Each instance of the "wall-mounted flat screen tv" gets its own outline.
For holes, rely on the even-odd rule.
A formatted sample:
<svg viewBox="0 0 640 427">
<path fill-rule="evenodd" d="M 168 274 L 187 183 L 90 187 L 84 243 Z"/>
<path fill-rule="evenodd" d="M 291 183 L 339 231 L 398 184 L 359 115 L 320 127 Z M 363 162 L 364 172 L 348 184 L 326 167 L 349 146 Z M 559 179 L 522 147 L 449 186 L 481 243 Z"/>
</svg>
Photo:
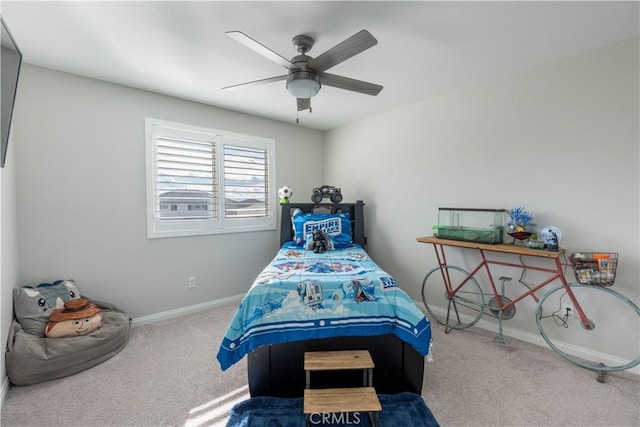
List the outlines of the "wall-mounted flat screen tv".
<svg viewBox="0 0 640 427">
<path fill-rule="evenodd" d="M 0 160 L 0 167 L 4 167 L 7 153 L 8 143 L 14 104 L 22 58 L 22 54 L 10 33 L 3 18 L 0 15 L 1 27 L 0 76 L 1 83 L 0 90 L 0 114 L 1 118 L 0 127 L 1 137 Z"/>
</svg>

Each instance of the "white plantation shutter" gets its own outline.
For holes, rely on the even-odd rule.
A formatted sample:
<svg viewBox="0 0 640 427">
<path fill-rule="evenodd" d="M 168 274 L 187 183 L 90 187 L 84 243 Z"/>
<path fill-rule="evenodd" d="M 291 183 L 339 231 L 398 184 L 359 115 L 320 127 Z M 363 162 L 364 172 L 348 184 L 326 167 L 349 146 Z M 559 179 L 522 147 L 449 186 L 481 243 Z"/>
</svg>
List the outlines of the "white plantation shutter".
<svg viewBox="0 0 640 427">
<path fill-rule="evenodd" d="M 263 230 L 275 230 L 275 214 L 271 201 L 275 196 L 274 169 L 275 144 L 272 140 L 156 120 L 146 119 L 148 238 Z"/>
<path fill-rule="evenodd" d="M 216 170 L 216 147 L 215 143 L 164 137 L 157 137 L 155 146 L 156 152 L 156 203 L 154 204 L 155 216 L 161 220 L 169 221 L 177 220 L 217 219 L 217 199 Z"/>
<path fill-rule="evenodd" d="M 232 145 L 224 145 L 224 162 L 225 218 L 233 218 L 266 217 L 269 212 L 269 170 L 268 151 L 264 149 L 249 148 Z"/>
</svg>

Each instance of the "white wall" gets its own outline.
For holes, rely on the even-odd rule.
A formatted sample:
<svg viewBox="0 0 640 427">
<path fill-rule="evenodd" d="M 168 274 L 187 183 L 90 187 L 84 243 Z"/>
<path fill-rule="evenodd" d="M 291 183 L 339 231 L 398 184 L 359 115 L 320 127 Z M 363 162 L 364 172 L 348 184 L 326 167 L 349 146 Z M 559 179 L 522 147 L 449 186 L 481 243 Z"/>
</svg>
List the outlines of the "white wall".
<svg viewBox="0 0 640 427">
<path fill-rule="evenodd" d="M 322 181 L 322 165 L 303 160 L 323 157 L 322 133 L 308 129 L 46 69 L 27 65 L 23 68 L 14 126 L 17 211 L 18 217 L 19 274 L 15 283 L 3 283 L 3 288 L 46 282 L 61 278 L 75 278 L 81 291 L 92 298 L 112 302 L 127 310 L 132 317 L 140 317 L 245 293 L 254 278 L 274 255 L 279 243 L 278 231 L 159 239 L 146 239 L 146 220 L 144 118 L 149 117 L 276 139 L 277 186 L 290 185 L 295 191 L 293 201 L 307 199 L 305 192 Z M 188 276 L 196 276 L 197 288 L 187 289 Z"/>
<path fill-rule="evenodd" d="M 8 336 L 8 330 L 13 318 L 12 289 L 17 280 L 18 271 L 16 213 L 15 188 L 15 145 L 12 132 L 10 136 L 5 167 L 0 170 L 0 342 L 6 345 Z M 9 385 L 6 374 L 4 346 L 0 355 L 0 400 L 3 400 Z"/>
<path fill-rule="evenodd" d="M 561 245 L 569 251 L 608 251 L 621 253 L 615 289 L 638 303 L 640 299 L 639 208 L 639 46 L 637 38 L 592 51 L 510 78 L 471 88 L 356 122 L 328 132 L 325 138 L 325 178 L 342 187 L 346 197 L 365 200 L 369 251 L 374 259 L 397 278 L 402 287 L 419 301 L 421 283 L 426 272 L 436 264 L 433 247 L 415 242 L 417 236 L 431 235 L 431 227 L 436 224 L 438 207 L 503 208 L 523 206 L 536 215 L 538 226 L 557 225 L 565 235 Z M 518 305 L 518 313 L 508 326 L 536 333 L 532 300 L 528 299 Z M 471 264 L 470 259 L 458 259 L 455 251 L 449 251 L 451 263 Z"/>
</svg>

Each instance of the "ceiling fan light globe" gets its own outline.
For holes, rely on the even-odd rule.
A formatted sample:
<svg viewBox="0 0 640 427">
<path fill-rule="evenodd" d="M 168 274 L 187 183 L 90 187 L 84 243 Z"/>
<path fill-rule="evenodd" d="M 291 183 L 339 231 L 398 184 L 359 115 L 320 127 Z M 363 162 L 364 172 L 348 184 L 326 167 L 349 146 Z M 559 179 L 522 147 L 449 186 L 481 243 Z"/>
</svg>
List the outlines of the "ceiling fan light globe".
<svg viewBox="0 0 640 427">
<path fill-rule="evenodd" d="M 287 89 L 295 98 L 310 98 L 317 95 L 321 87 L 318 77 L 314 74 L 307 71 L 301 71 L 299 72 L 291 73 L 287 79 Z"/>
</svg>

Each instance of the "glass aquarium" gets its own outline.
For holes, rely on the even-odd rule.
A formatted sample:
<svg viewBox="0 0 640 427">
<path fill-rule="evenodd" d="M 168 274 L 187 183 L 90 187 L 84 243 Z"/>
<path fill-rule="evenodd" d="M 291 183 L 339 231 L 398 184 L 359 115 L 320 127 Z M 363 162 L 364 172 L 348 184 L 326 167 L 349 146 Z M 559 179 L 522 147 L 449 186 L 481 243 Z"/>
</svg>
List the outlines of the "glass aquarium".
<svg viewBox="0 0 640 427">
<path fill-rule="evenodd" d="M 503 242 L 503 237 L 506 211 L 503 209 L 482 209 L 460 208 L 439 208 L 437 234 L 439 238 L 482 243 L 495 244 Z"/>
</svg>

